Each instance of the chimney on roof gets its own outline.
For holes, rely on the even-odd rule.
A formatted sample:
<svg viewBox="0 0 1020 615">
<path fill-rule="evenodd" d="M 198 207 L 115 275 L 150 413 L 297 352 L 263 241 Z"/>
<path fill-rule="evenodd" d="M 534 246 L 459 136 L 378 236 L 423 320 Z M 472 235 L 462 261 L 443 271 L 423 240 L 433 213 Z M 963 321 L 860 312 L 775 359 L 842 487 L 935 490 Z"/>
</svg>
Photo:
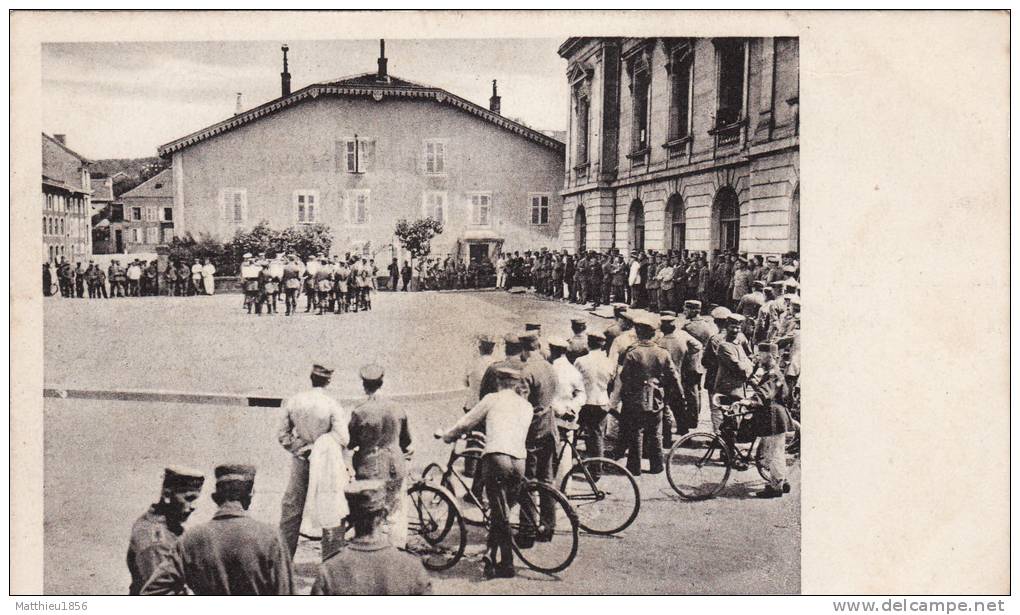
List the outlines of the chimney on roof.
<svg viewBox="0 0 1020 615">
<path fill-rule="evenodd" d="M 53 136 L 56 141 L 62 145 L 66 145 L 66 134 L 54 134 Z"/>
<path fill-rule="evenodd" d="M 281 96 L 284 97 L 291 95 L 291 76 L 288 69 L 288 64 L 287 55 L 289 48 L 285 43 L 281 48 L 283 55 L 283 71 L 281 74 Z"/>
<path fill-rule="evenodd" d="M 387 81 L 389 80 L 387 72 L 387 59 L 385 56 L 385 43 L 384 39 L 380 39 L 380 56 L 378 60 L 378 66 L 377 81 Z"/>
<path fill-rule="evenodd" d="M 242 93 L 238 92 L 236 95 L 236 100 L 235 111 L 234 115 L 238 115 L 242 113 L 243 109 L 242 102 Z"/>
<path fill-rule="evenodd" d="M 492 95 L 489 101 L 489 107 L 490 111 L 496 114 L 500 114 L 501 110 L 501 97 L 497 95 L 497 81 L 493 79 L 492 84 Z"/>
</svg>

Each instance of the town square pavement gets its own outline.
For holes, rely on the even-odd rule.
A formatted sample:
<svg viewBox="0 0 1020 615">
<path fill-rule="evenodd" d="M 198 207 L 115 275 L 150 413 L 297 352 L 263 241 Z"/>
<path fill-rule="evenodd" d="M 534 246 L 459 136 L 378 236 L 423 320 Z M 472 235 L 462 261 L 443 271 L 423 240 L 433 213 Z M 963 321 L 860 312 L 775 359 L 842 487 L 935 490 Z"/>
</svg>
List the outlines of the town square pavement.
<svg viewBox="0 0 1020 615">
<path fill-rule="evenodd" d="M 449 450 L 430 436 L 437 428 L 451 425 L 460 415 L 464 374 L 473 357 L 475 335 L 522 329 L 524 322 L 541 321 L 545 334 L 569 335 L 569 319 L 583 315 L 591 328 L 605 329 L 611 321 L 578 308 L 524 294 L 485 292 L 377 293 L 371 313 L 318 316 L 301 311 L 296 317 L 246 315 L 239 294 L 181 298 L 161 297 L 102 300 L 45 300 L 45 387 L 59 389 L 170 391 L 284 397 L 305 388 L 311 364 L 317 361 L 336 369 L 331 390 L 342 400 L 359 396 L 358 367 L 372 361 L 386 368 L 385 393 L 401 396 L 416 444 L 412 469 L 419 472 L 430 461 L 444 462 Z M 58 594 L 125 594 L 130 580 L 124 561 L 131 524 L 158 495 L 161 470 L 167 464 L 191 465 L 211 473 L 217 463 L 246 460 L 259 467 L 251 515 L 275 525 L 287 476 L 288 455 L 274 440 L 280 409 L 157 402 L 134 402 L 47 398 L 44 403 L 44 592 Z M 451 594 L 657 594 L 796 593 L 800 586 L 800 459 L 791 466 L 792 494 L 779 500 L 756 500 L 750 496 L 764 485 L 754 470 L 736 474 L 720 497 L 702 503 L 678 499 L 662 474 L 641 476 L 642 511 L 633 525 L 616 537 L 582 535 L 577 559 L 569 569 L 553 577 L 519 568 L 517 579 L 484 581 L 477 555 L 485 535 L 473 530 L 467 557 L 453 569 L 432 575 L 436 592 Z M 318 556 L 316 542 L 303 542 L 295 562 L 298 592 L 308 592 Z M 207 521 L 215 510 L 209 481 L 190 524 Z"/>
</svg>

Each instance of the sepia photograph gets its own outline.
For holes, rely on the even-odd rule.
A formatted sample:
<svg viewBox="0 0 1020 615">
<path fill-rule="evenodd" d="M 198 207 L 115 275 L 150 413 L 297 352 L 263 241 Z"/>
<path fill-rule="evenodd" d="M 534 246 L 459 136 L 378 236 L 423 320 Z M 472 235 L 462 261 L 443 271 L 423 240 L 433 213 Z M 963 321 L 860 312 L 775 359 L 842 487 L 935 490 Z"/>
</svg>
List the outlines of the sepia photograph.
<svg viewBox="0 0 1020 615">
<path fill-rule="evenodd" d="M 49 44 L 43 46 L 43 287 L 45 327 L 45 589 L 47 593 L 216 594 L 337 593 L 795 593 L 799 591 L 800 364 L 798 42 L 795 37 L 576 37 L 561 40 L 402 40 Z M 678 527 L 703 529 L 711 542 L 685 542 L 664 560 L 653 547 L 670 542 Z M 604 563 L 623 559 L 629 574 L 602 575 Z M 673 578 L 692 559 L 701 572 Z M 83 493 L 107 494 L 77 505 Z"/>
<path fill-rule="evenodd" d="M 495 26 L 497 14 L 384 13 L 335 33 L 310 25 L 316 14 L 181 13 L 180 19 L 277 19 L 271 30 L 179 29 L 125 28 L 134 15 L 59 13 L 68 37 L 43 34 L 21 62 L 33 65 L 31 148 L 21 156 L 39 163 L 42 184 L 12 200 L 11 217 L 22 280 L 33 270 L 34 325 L 12 319 L 12 333 L 31 330 L 38 354 L 23 354 L 24 389 L 39 399 L 30 414 L 12 398 L 12 488 L 37 482 L 38 593 L 55 596 L 198 595 L 786 596 L 822 592 L 882 593 L 895 586 L 879 551 L 856 550 L 853 536 L 908 552 L 930 532 L 950 551 L 973 530 L 960 507 L 939 521 L 935 493 L 955 485 L 972 460 L 962 456 L 941 485 L 926 482 L 940 440 L 902 440 L 894 453 L 888 424 L 959 413 L 951 370 L 938 352 L 907 368 L 879 350 L 885 330 L 901 352 L 915 333 L 896 324 L 913 313 L 930 344 L 937 314 L 915 312 L 916 280 L 881 286 L 891 276 L 924 276 L 902 262 L 904 251 L 935 258 L 927 247 L 955 227 L 946 216 L 926 244 L 920 231 L 896 236 L 894 252 L 883 252 L 908 208 L 875 209 L 855 191 L 884 202 L 898 193 L 881 176 L 856 181 L 844 200 L 831 197 L 855 171 L 858 138 L 910 142 L 909 134 L 853 123 L 854 94 L 824 92 L 858 70 L 818 61 L 826 44 L 836 58 L 852 48 L 823 40 L 795 12 L 745 26 L 727 11 L 702 14 L 698 28 L 671 13 L 620 12 L 615 34 L 590 13 L 519 12 L 506 35 L 455 27 L 457 16 Z M 1007 476 L 988 477 L 987 542 L 971 543 L 990 587 L 1008 589 Z M 810 359 L 805 367 L 806 430 L 801 415 L 801 308 L 806 285 Z M 20 458 L 14 436 L 31 419 L 40 457 Z M 856 89 L 876 110 L 908 97 Z M 992 413 L 1004 389 L 997 367 L 986 375 Z M 809 205 L 801 225 L 801 140 Z M 912 565 L 917 579 L 938 566 L 934 555 Z M 1008 216 L 1008 201 L 990 197 L 992 216 Z M 1003 288 L 975 280 L 974 298 Z M 991 241 L 967 244 L 973 251 L 1004 247 Z M 356 14 L 322 13 L 323 20 L 355 18 Z M 905 481 L 931 492 L 896 491 Z M 933 590 L 912 580 L 903 592 Z M 404 29 L 370 26 L 389 18 Z M 909 388 L 927 403 L 909 406 Z M 863 51 L 857 62 L 883 65 Z M 927 504 L 902 514 L 920 496 Z"/>
</svg>

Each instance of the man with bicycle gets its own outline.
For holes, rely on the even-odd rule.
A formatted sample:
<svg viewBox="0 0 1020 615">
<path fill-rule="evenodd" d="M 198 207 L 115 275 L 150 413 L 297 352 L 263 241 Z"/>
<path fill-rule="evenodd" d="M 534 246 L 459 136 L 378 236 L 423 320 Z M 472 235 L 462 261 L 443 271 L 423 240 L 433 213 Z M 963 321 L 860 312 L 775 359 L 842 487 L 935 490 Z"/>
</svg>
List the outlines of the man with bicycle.
<svg viewBox="0 0 1020 615">
<path fill-rule="evenodd" d="M 455 442 L 461 435 L 484 422 L 486 433 L 486 439 L 482 460 L 482 472 L 490 505 L 490 526 L 487 544 L 488 552 L 484 559 L 484 572 L 487 578 L 510 578 L 514 576 L 513 555 L 509 508 L 525 476 L 525 465 L 528 454 L 526 444 L 534 412 L 526 397 L 528 391 L 521 370 L 510 366 L 497 364 L 490 369 L 496 382 L 497 391 L 486 395 L 449 430 L 435 433 L 447 443 Z"/>
<path fill-rule="evenodd" d="M 786 379 L 779 365 L 777 344 L 769 342 L 758 343 L 757 359 L 747 383 L 750 395 L 738 404 L 753 411 L 750 417 L 752 431 L 761 441 L 763 461 L 769 475 L 769 481 L 764 490 L 755 495 L 759 498 L 777 498 L 790 491 L 790 487 L 786 479 L 786 432 L 792 430 L 792 423 L 788 411 L 781 403 L 787 396 Z"/>
</svg>

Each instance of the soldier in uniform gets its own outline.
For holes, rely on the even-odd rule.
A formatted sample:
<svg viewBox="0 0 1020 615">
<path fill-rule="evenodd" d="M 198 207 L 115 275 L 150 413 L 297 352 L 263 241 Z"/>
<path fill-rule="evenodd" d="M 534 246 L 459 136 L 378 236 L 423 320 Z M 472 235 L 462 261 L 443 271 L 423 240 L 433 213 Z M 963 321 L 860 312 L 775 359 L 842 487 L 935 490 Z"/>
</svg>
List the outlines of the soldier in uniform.
<svg viewBox="0 0 1020 615">
<path fill-rule="evenodd" d="M 273 297 L 278 287 L 278 283 L 274 281 L 272 274 L 270 272 L 270 266 L 268 262 L 263 261 L 258 276 L 258 290 L 259 288 L 258 302 L 256 305 L 256 314 L 261 314 L 261 310 L 264 305 L 267 314 L 272 314 L 276 311 L 273 302 Z"/>
<path fill-rule="evenodd" d="M 736 313 L 726 316 L 724 332 L 712 338 L 709 346 L 715 362 L 715 372 L 711 406 L 713 426 L 718 433 L 723 420 L 722 407 L 745 397 L 745 384 L 752 371 L 751 354 L 748 343 L 742 332 L 744 318 Z M 734 446 L 733 434 L 724 430 L 722 434 L 731 451 Z M 745 469 L 744 463 L 734 458 L 733 465 L 738 469 Z"/>
<path fill-rule="evenodd" d="M 292 591 L 292 573 L 291 560 L 276 528 L 247 516 L 253 494 L 255 467 L 242 464 L 224 464 L 215 468 L 216 490 L 212 497 L 219 507 L 211 521 L 188 530 L 177 542 L 171 554 L 158 568 L 142 589 L 142 595 L 182 595 L 188 590 L 198 595 L 289 595 Z"/>
<path fill-rule="evenodd" d="M 315 288 L 317 295 L 317 315 L 323 315 L 324 311 L 330 307 L 329 302 L 332 289 L 332 282 L 333 268 L 328 259 L 324 258 L 320 264 L 318 270 L 315 275 Z"/>
<path fill-rule="evenodd" d="M 663 334 L 657 341 L 658 345 L 667 350 L 679 371 L 682 390 L 682 397 L 675 401 L 667 400 L 674 416 L 678 434 L 683 435 L 697 426 L 698 420 L 700 385 L 702 374 L 701 360 L 702 344 L 687 332 L 676 328 L 676 318 L 671 316 L 662 316 L 660 328 Z M 666 440 L 671 441 L 668 433 Z"/>
<path fill-rule="evenodd" d="M 643 314 L 634 321 L 638 339 L 622 356 L 621 366 L 610 404 L 610 408 L 620 408 L 621 438 L 627 450 L 627 469 L 635 476 L 641 475 L 643 451 L 647 452 L 650 473 L 657 474 L 664 470 L 662 443 L 662 412 L 664 408 L 664 400 L 681 396 L 682 390 L 677 370 L 668 352 L 652 342 L 658 322 L 652 314 Z"/>
<path fill-rule="evenodd" d="M 304 290 L 306 297 L 306 307 L 305 312 L 307 313 L 318 307 L 318 292 L 316 286 L 316 275 L 320 268 L 320 264 L 321 254 L 312 257 L 310 256 L 305 264 L 304 286 Z"/>
<path fill-rule="evenodd" d="M 587 326 L 586 321 L 582 318 L 573 318 L 571 321 L 571 329 L 573 334 L 567 341 L 568 346 L 567 351 L 568 360 L 572 363 L 579 357 L 588 353 L 588 340 L 586 330 Z"/>
<path fill-rule="evenodd" d="M 608 387 L 615 373 L 615 366 L 609 359 L 604 349 L 606 339 L 604 335 L 597 332 L 587 333 L 588 352 L 576 360 L 575 366 L 581 374 L 585 384 L 586 402 L 578 414 L 579 430 L 585 442 L 585 450 L 588 457 L 602 457 L 604 449 L 604 441 L 609 400 Z"/>
<path fill-rule="evenodd" d="M 345 313 L 349 312 L 351 303 L 351 281 L 352 271 L 348 264 L 345 260 L 341 259 L 338 263 L 334 271 L 334 276 L 335 290 L 337 302 L 337 313 Z"/>
<path fill-rule="evenodd" d="M 405 456 L 411 456 L 411 438 L 406 414 L 401 407 L 377 395 L 383 384 L 384 370 L 378 364 L 361 367 L 359 374 L 367 398 L 354 409 L 349 427 L 350 435 L 349 447 L 355 451 L 352 461 L 356 479 L 376 479 L 385 481 L 385 498 L 387 510 L 386 527 L 391 543 L 398 548 L 406 548 L 407 536 L 407 518 L 405 502 L 404 483 L 407 473 Z"/>
<path fill-rule="evenodd" d="M 628 269 L 625 264 L 622 256 L 618 255 L 613 260 L 611 267 L 611 298 L 614 302 L 625 305 L 628 303 L 627 296 L 627 283 Z"/>
<path fill-rule="evenodd" d="M 658 271 L 661 265 L 657 254 L 653 253 L 648 262 L 647 272 L 643 276 L 646 292 L 648 309 L 652 312 L 656 312 L 660 311 L 659 300 L 660 279 L 658 277 Z"/>
<path fill-rule="evenodd" d="M 248 314 L 252 314 L 252 309 L 256 308 L 258 314 L 260 311 L 258 304 L 259 284 L 258 280 L 259 270 L 252 259 L 252 253 L 244 253 L 241 268 L 241 275 L 245 298 L 244 302 L 244 306 Z"/>
<path fill-rule="evenodd" d="M 572 300 L 577 303 L 585 303 L 587 296 L 587 256 L 583 253 L 579 253 L 578 258 L 575 263 L 574 283 L 576 296 Z"/>
<path fill-rule="evenodd" d="M 432 593 L 431 581 L 421 561 L 416 556 L 395 549 L 381 529 L 387 513 L 385 482 L 379 480 L 354 480 L 344 490 L 350 512 L 349 518 L 356 536 L 339 551 L 328 558 L 319 566 L 317 576 L 311 591 L 312 595 L 424 595 Z"/>
<path fill-rule="evenodd" d="M 285 295 L 285 316 L 292 316 L 296 311 L 297 307 L 297 295 L 300 291 L 301 285 L 301 270 L 296 257 L 292 255 L 289 259 L 283 270 L 282 279 Z"/>
<path fill-rule="evenodd" d="M 533 409 L 533 416 L 526 443 L 528 453 L 525 474 L 529 480 L 536 480 L 552 487 L 556 474 L 555 460 L 558 436 L 553 408 L 557 387 L 557 377 L 546 356 L 542 355 L 541 341 L 535 331 L 526 331 L 520 337 L 524 366 L 521 372 L 522 378 L 528 389 L 528 399 Z M 527 548 L 532 541 L 549 541 L 556 524 L 554 504 L 543 499 L 540 503 L 541 528 L 521 527 L 521 536 L 517 543 L 519 547 Z"/>
<path fill-rule="evenodd" d="M 187 295 L 190 282 L 190 268 L 183 259 L 178 265 L 177 295 L 182 297 Z"/>
<path fill-rule="evenodd" d="M 602 299 L 602 288 L 603 284 L 601 260 L 593 250 L 589 255 L 587 263 L 587 292 L 586 303 L 592 303 L 594 308 L 598 307 Z"/>
<path fill-rule="evenodd" d="M 758 353 L 748 384 L 752 394 L 742 402 L 755 411 L 751 419 L 754 433 L 761 439 L 763 462 L 768 470 L 769 481 L 764 490 L 755 495 L 759 498 L 777 498 L 790 491 L 790 486 L 786 479 L 786 442 L 785 433 L 793 430 L 793 422 L 786 408 L 782 405 L 784 400 L 788 398 L 787 383 L 779 365 L 777 344 L 769 342 L 762 342 L 757 345 Z"/>
<path fill-rule="evenodd" d="M 605 339 L 605 344 L 604 349 L 608 352 L 614 341 L 624 330 L 625 326 L 629 328 L 630 324 L 621 315 L 627 311 L 628 307 L 626 303 L 617 302 L 612 304 L 614 323 L 607 328 L 604 333 Z"/>
<path fill-rule="evenodd" d="M 308 488 L 310 464 L 309 457 L 315 441 L 322 435 L 329 434 L 342 446 L 346 446 L 350 440 L 348 427 L 350 416 L 337 401 L 324 391 L 331 381 L 333 370 L 317 364 L 312 367 L 310 378 L 311 388 L 293 396 L 284 402 L 284 412 L 277 431 L 278 442 L 292 455 L 290 478 L 282 500 L 279 530 L 292 557 L 296 551 Z"/>
<path fill-rule="evenodd" d="M 568 255 L 565 257 L 563 278 L 564 283 L 567 287 L 566 300 L 569 302 L 574 302 L 576 294 L 576 284 L 575 280 L 576 274 L 576 264 L 573 255 Z"/>
<path fill-rule="evenodd" d="M 171 262 L 168 266 L 165 272 L 165 278 L 167 290 L 169 296 L 176 296 L 177 292 L 177 283 L 178 275 L 176 265 L 175 263 Z"/>
<path fill-rule="evenodd" d="M 175 544 L 183 531 L 183 524 L 193 512 L 205 479 L 201 472 L 174 466 L 164 469 L 160 498 L 132 526 L 131 537 L 127 555 L 127 566 L 131 576 L 129 595 L 139 595 L 143 587 L 159 566 L 172 552 Z"/>
</svg>

